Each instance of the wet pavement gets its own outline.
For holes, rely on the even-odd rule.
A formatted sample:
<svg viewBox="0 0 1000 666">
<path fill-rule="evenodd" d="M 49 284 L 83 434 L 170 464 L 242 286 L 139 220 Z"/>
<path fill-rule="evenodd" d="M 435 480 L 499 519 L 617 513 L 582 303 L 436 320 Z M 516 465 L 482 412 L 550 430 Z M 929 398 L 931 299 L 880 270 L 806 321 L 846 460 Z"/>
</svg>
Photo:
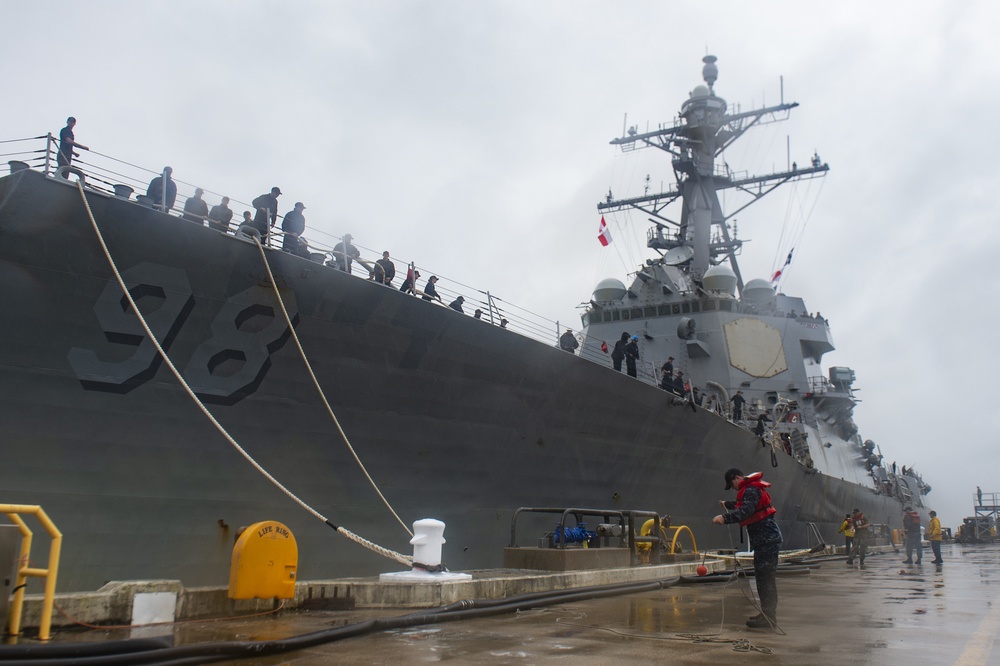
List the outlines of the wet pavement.
<svg viewBox="0 0 1000 666">
<path fill-rule="evenodd" d="M 931 566 L 929 550 L 921 567 L 902 564 L 903 556 L 892 553 L 868 557 L 866 570 L 847 566 L 843 557 L 817 560 L 820 568 L 779 576 L 779 631 L 748 629 L 743 622 L 756 612 L 752 599 L 756 592 L 752 579 L 736 578 L 717 583 L 679 584 L 669 588 L 458 621 L 383 630 L 278 655 L 214 663 L 277 665 L 469 663 L 502 664 L 610 663 L 625 660 L 663 660 L 683 664 L 714 664 L 741 661 L 788 665 L 923 664 L 1000 665 L 1000 547 L 944 546 L 945 565 Z M 396 618 L 411 611 L 294 611 L 237 620 L 196 621 L 129 631 L 58 632 L 53 642 L 98 641 L 168 634 L 176 646 L 216 641 L 271 641 L 348 625 L 375 618 Z"/>
</svg>

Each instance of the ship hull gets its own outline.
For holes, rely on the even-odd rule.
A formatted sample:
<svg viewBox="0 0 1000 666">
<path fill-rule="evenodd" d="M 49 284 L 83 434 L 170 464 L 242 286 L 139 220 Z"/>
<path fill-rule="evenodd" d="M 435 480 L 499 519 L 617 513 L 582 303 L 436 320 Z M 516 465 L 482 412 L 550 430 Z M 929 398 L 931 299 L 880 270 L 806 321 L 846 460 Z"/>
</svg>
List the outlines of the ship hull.
<svg viewBox="0 0 1000 666">
<path fill-rule="evenodd" d="M 765 471 L 788 547 L 811 546 L 809 522 L 832 544 L 845 513 L 860 507 L 874 522 L 899 522 L 900 502 L 803 466 L 783 454 L 773 458 L 752 434 L 716 415 L 674 405 L 667 393 L 532 339 L 283 252 L 267 251 L 274 276 L 320 385 L 360 460 L 403 521 L 435 517 L 447 522 L 445 564 L 454 570 L 501 566 L 513 511 L 522 505 L 652 510 L 692 527 L 700 548 L 739 546 L 736 529 L 710 525 L 725 492 L 721 474 L 730 467 Z M 341 537 L 279 490 L 229 444 L 151 349 L 124 301 L 75 188 L 31 171 L 0 179 L 0 308 L 7 320 L 0 335 L 0 393 L 4 410 L 4 454 L 0 463 L 0 502 L 41 505 L 65 535 L 58 587 L 63 591 L 94 589 L 109 580 L 178 579 L 186 585 L 224 585 L 238 528 L 263 520 L 279 520 L 294 532 L 300 549 L 299 580 L 368 575 L 400 567 Z M 393 550 L 409 552 L 409 536 L 379 499 L 329 417 L 288 330 L 256 245 L 111 197 L 89 194 L 94 215 L 115 261 L 169 356 L 216 418 L 259 465 L 327 519 Z M 534 545 L 552 520 L 519 523 L 518 545 Z"/>
</svg>

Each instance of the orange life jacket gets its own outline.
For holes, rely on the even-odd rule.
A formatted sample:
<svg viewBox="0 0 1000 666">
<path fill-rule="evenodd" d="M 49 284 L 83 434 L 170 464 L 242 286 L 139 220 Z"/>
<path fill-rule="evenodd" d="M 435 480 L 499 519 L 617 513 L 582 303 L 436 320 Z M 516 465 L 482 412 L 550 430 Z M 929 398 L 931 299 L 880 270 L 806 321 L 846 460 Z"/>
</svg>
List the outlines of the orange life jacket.
<svg viewBox="0 0 1000 666">
<path fill-rule="evenodd" d="M 754 512 L 747 518 L 740 522 L 740 526 L 746 526 L 760 521 L 776 513 L 776 509 L 772 505 L 771 499 L 766 490 L 771 484 L 762 480 L 762 472 L 756 472 L 744 478 L 739 487 L 737 498 L 737 506 L 741 505 L 744 493 L 747 487 L 757 487 L 760 491 L 760 498 Z"/>
</svg>

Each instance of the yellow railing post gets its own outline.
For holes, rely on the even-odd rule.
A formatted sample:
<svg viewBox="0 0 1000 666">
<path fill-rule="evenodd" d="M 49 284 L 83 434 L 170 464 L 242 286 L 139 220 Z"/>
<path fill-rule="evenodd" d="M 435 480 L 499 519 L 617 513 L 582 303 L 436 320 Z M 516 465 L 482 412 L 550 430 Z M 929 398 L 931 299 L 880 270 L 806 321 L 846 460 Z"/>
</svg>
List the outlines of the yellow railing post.
<svg viewBox="0 0 1000 666">
<path fill-rule="evenodd" d="M 682 531 L 686 531 L 689 535 L 692 543 L 692 549 L 694 553 L 698 553 L 696 542 L 693 533 L 688 526 L 684 525 L 679 526 L 672 526 L 669 528 L 674 530 L 673 539 L 672 537 L 669 553 L 674 555 L 678 537 Z"/>
<path fill-rule="evenodd" d="M 39 640 L 50 640 L 51 622 L 61 548 L 62 534 L 40 506 L 30 505 L 0 504 L 0 512 L 4 513 L 18 527 L 22 537 L 22 541 L 16 580 L 16 591 L 8 625 L 8 633 L 19 636 L 23 609 L 24 594 L 27 578 L 31 576 L 45 578 L 44 595 L 39 630 Z M 33 538 L 33 534 L 19 514 L 30 514 L 36 517 L 51 538 L 51 542 L 47 569 L 30 567 L 30 554 Z"/>
</svg>

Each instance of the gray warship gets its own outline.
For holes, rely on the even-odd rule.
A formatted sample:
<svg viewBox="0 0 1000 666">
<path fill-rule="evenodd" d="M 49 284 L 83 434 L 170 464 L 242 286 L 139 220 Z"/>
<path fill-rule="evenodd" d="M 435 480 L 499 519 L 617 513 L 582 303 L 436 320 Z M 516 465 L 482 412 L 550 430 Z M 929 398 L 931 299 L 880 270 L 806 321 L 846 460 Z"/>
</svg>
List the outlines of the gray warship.
<svg viewBox="0 0 1000 666">
<path fill-rule="evenodd" d="M 887 471 L 874 444 L 862 439 L 852 418 L 854 371 L 844 367 L 821 370 L 821 358 L 834 348 L 827 321 L 807 315 L 804 299 L 778 294 L 767 280 L 743 281 L 735 258 L 742 242 L 730 235 L 716 192 L 726 188 L 759 189 L 826 174 L 826 163 L 762 176 L 737 176 L 715 163 L 719 152 L 754 125 L 791 110 L 793 103 L 733 114 L 715 93 L 715 58 L 705 58 L 704 80 L 683 103 L 677 124 L 650 133 L 626 132 L 615 145 L 657 147 L 669 154 L 678 185 L 659 194 L 602 201 L 599 213 L 634 208 L 656 220 L 646 242 L 656 256 L 639 268 L 629 286 L 614 278 L 599 283 L 583 316 L 582 349 L 571 355 L 557 347 L 558 331 L 529 334 L 460 313 L 328 265 L 329 254 L 308 258 L 257 245 L 245 235 L 223 232 L 155 208 L 87 172 L 83 189 L 51 166 L 51 150 L 0 179 L 0 312 L 0 389 L 4 429 L 0 503 L 42 506 L 64 535 L 58 590 L 93 590 L 110 580 L 175 579 L 189 586 L 225 584 L 237 530 L 264 519 L 282 521 L 298 538 L 300 580 L 369 575 L 400 566 L 336 534 L 329 525 L 342 525 L 387 548 L 408 553 L 410 536 L 385 507 L 389 503 L 405 523 L 432 516 L 447 523 L 445 565 L 456 571 L 500 566 L 513 514 L 520 507 L 583 507 L 653 510 L 693 529 L 700 548 L 731 548 L 732 534 L 709 524 L 723 494 L 722 471 L 734 466 L 766 472 L 788 549 L 835 541 L 843 514 L 858 506 L 875 522 L 898 527 L 904 502 L 921 507 L 928 488 L 918 476 Z M 615 342 L 624 330 L 637 335 L 644 366 L 636 378 L 615 370 L 600 344 Z M 197 399 L 186 393 L 138 322 L 101 247 L 102 240 L 152 332 Z M 294 492 L 329 524 L 304 511 L 225 440 L 195 402 L 203 404 L 258 465 Z M 672 355 L 693 386 L 675 393 L 659 388 L 659 366 Z M 325 410 L 318 384 L 353 446 L 349 449 Z M 314 384 L 295 344 L 289 320 L 317 377 Z M 747 400 L 741 415 L 731 411 L 736 390 Z M 683 208 L 677 223 L 666 212 L 675 200 Z M 756 417 L 766 413 L 771 420 L 755 435 Z"/>
</svg>

